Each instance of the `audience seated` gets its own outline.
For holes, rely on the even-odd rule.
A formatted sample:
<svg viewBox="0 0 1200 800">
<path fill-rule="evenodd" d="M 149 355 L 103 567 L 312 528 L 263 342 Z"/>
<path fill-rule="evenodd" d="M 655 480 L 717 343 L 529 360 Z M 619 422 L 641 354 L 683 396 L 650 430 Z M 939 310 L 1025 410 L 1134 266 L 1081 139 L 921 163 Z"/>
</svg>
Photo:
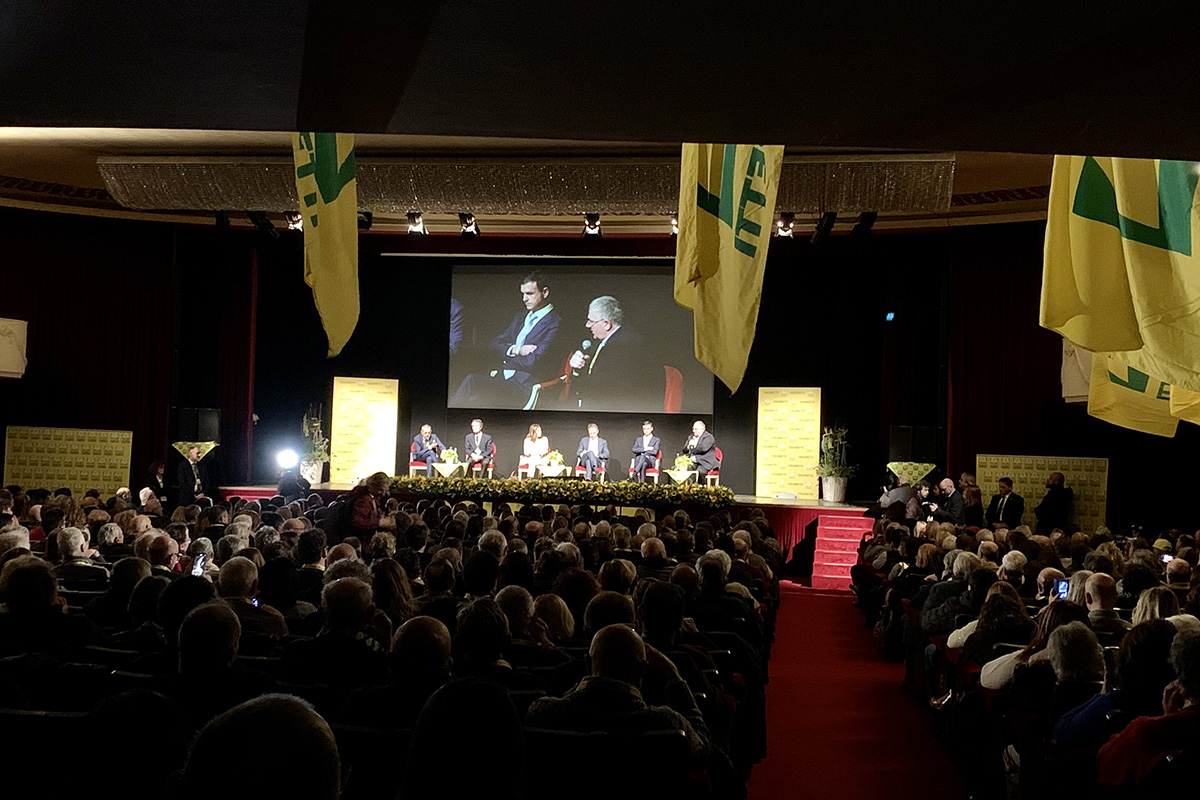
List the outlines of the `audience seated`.
<svg viewBox="0 0 1200 800">
<path fill-rule="evenodd" d="M 339 720 L 351 724 L 382 729 L 410 729 L 414 727 L 428 698 L 449 680 L 453 663 L 451 652 L 451 635 L 446 626 L 432 617 L 418 616 L 407 621 L 398 629 L 392 640 L 388 660 L 390 679 L 384 684 L 357 690 L 350 695 L 338 716 Z"/>
<path fill-rule="evenodd" d="M 390 641 L 390 626 L 385 615 L 375 609 L 370 584 L 355 578 L 343 578 L 326 584 L 322 594 L 322 607 L 326 623 L 320 633 L 312 639 L 291 641 L 283 650 L 280 676 L 293 683 L 312 685 L 325 685 L 344 697 L 355 689 L 384 682 L 387 677 L 386 648 L 380 641 Z"/>
</svg>

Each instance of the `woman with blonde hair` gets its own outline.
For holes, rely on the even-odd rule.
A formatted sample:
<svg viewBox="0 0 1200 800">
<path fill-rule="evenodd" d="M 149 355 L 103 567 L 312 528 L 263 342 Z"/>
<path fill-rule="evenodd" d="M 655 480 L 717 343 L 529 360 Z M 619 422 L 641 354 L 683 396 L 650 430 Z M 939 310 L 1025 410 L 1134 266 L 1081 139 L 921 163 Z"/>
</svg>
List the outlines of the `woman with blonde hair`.
<svg viewBox="0 0 1200 800">
<path fill-rule="evenodd" d="M 543 594 L 536 599 L 534 605 L 534 619 L 540 621 L 546 628 L 547 636 L 551 643 L 561 646 L 568 643 L 574 635 L 575 629 L 575 620 L 564 600 L 556 594 Z"/>
<path fill-rule="evenodd" d="M 527 437 L 523 440 L 523 453 L 520 463 L 521 469 L 531 469 L 546 463 L 546 457 L 550 449 L 549 438 L 545 437 L 539 424 L 534 423 L 529 426 Z"/>
<path fill-rule="evenodd" d="M 1141 593 L 1132 616 L 1132 624 L 1136 626 L 1149 620 L 1165 619 L 1180 613 L 1180 604 L 1177 596 L 1170 588 L 1163 586 L 1157 586 L 1146 590 Z"/>
</svg>

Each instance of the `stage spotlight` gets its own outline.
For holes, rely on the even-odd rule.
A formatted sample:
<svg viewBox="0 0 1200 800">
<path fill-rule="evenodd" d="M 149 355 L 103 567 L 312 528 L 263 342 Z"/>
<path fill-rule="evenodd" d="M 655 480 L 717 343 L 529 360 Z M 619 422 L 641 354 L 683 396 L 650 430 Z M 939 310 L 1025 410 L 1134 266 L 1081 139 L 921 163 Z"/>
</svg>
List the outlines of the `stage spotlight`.
<svg viewBox="0 0 1200 800">
<path fill-rule="evenodd" d="M 670 222 L 671 236 L 678 236 L 679 232 L 678 215 L 671 215 Z"/>
<path fill-rule="evenodd" d="M 299 231 L 303 229 L 303 222 L 302 215 L 298 212 L 285 212 L 284 215 L 289 230 L 294 230 Z"/>
<path fill-rule="evenodd" d="M 254 225 L 271 240 L 277 240 L 280 234 L 278 230 L 268 217 L 264 211 L 247 211 L 246 214 L 250 222 Z"/>
<path fill-rule="evenodd" d="M 357 228 L 364 231 L 371 229 L 373 222 L 373 213 L 368 211 L 357 211 Z"/>
<path fill-rule="evenodd" d="M 837 213 L 832 211 L 823 213 L 818 221 L 811 238 L 811 244 L 815 247 L 822 245 L 829 236 L 833 229 L 837 219 Z"/>
<path fill-rule="evenodd" d="M 467 212 L 458 214 L 461 228 L 460 235 L 463 238 L 472 238 L 480 236 L 479 226 L 473 213 Z"/>
<path fill-rule="evenodd" d="M 856 224 L 852 229 L 850 236 L 864 239 L 870 236 L 879 212 L 870 211 L 861 213 Z"/>
<path fill-rule="evenodd" d="M 896 316 L 895 312 L 891 311 L 887 311 L 885 315 L 885 322 L 893 322 Z"/>
<path fill-rule="evenodd" d="M 299 457 L 295 450 L 288 449 L 280 451 L 277 455 L 277 462 L 279 466 L 284 469 L 291 469 L 295 467 L 299 464 Z"/>
<path fill-rule="evenodd" d="M 585 225 L 582 231 L 582 236 L 602 236 L 602 233 L 599 213 L 590 212 L 585 214 Z"/>
<path fill-rule="evenodd" d="M 794 219 L 795 215 L 794 212 L 781 212 L 776 222 L 775 236 L 783 238 L 793 238 Z"/>
<path fill-rule="evenodd" d="M 423 217 L 421 212 L 407 212 L 408 226 L 408 234 L 425 235 L 428 233 L 425 225 L 423 221 Z"/>
<path fill-rule="evenodd" d="M 223 233 L 227 233 L 231 230 L 230 219 L 228 212 L 222 211 L 215 211 L 215 225 L 218 232 Z"/>
</svg>

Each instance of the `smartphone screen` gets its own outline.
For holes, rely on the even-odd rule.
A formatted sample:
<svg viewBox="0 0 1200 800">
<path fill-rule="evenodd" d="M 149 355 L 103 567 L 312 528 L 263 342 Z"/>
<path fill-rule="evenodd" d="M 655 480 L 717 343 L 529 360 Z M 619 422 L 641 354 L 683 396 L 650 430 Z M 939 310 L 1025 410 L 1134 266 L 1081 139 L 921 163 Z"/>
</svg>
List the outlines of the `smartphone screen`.
<svg viewBox="0 0 1200 800">
<path fill-rule="evenodd" d="M 260 607 L 260 600 L 257 596 L 251 600 L 252 605 L 256 607 Z"/>
<path fill-rule="evenodd" d="M 191 576 L 203 577 L 206 563 L 206 556 L 202 553 L 195 556 L 191 569 Z"/>
<path fill-rule="evenodd" d="M 1069 588 L 1069 580 L 1058 580 L 1056 583 L 1056 596 L 1060 599 L 1064 599 L 1067 597 Z"/>
<path fill-rule="evenodd" d="M 1162 554 L 1161 559 L 1162 563 L 1166 564 L 1171 562 L 1173 560 L 1173 556 L 1170 554 Z"/>
</svg>

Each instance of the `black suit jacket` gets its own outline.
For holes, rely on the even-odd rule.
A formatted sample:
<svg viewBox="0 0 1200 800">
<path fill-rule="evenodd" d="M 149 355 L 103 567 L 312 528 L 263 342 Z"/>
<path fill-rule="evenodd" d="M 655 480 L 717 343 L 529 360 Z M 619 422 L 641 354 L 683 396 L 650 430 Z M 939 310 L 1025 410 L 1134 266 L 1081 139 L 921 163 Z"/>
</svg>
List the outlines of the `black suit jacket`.
<svg viewBox="0 0 1200 800">
<path fill-rule="evenodd" d="M 555 338 L 563 319 L 552 309 L 536 323 L 525 338 L 524 345 L 535 345 L 537 350 L 527 355 L 508 356 L 507 352 L 515 343 L 518 336 L 524 325 L 528 312 L 516 314 L 507 329 L 494 339 L 490 345 L 491 350 L 502 357 L 501 368 L 515 371 L 513 378 L 522 383 L 538 380 L 549 371 L 557 369 L 552 360 L 549 364 L 541 363 L 551 349 Z"/>
<path fill-rule="evenodd" d="M 998 512 L 1001 497 L 999 494 L 993 495 L 989 504 L 986 514 L 986 521 L 989 526 L 1002 521 L 1009 529 L 1013 529 L 1021 524 L 1024 511 L 1024 498 L 1014 493 L 1010 493 L 1004 507 L 1003 517 Z"/>
<path fill-rule="evenodd" d="M 177 476 L 179 487 L 179 505 L 191 505 L 195 500 L 194 479 L 191 462 L 186 459 L 180 463 L 177 469 Z M 200 480 L 200 491 L 206 495 L 215 499 L 213 489 L 210 483 L 208 471 L 202 460 L 195 464 Z"/>
<path fill-rule="evenodd" d="M 706 430 L 698 439 L 694 447 L 689 448 L 687 444 L 691 439 L 690 434 L 680 452 L 691 457 L 696 462 L 701 474 L 718 468 L 719 464 L 715 451 L 715 438 Z"/>
<path fill-rule="evenodd" d="M 963 524 L 965 519 L 964 510 L 964 500 L 961 491 L 955 490 L 953 494 L 948 497 L 938 498 L 935 502 L 938 508 L 934 515 L 935 520 L 941 522 L 950 522 L 956 524 Z"/>
<path fill-rule="evenodd" d="M 483 457 L 483 462 L 487 462 L 491 457 L 493 442 L 492 437 L 485 432 L 481 432 L 480 439 L 479 450 Z M 463 460 L 471 461 L 471 455 L 475 449 L 474 439 L 475 433 L 469 433 L 465 435 L 464 444 L 464 448 L 459 457 Z"/>
<path fill-rule="evenodd" d="M 622 326 L 612 333 L 603 344 L 597 343 L 589 352 L 591 357 L 577 376 L 572 376 L 572 388 L 580 410 L 625 411 L 641 408 L 656 408 L 663 402 L 665 379 L 661 362 L 656 364 L 647 349 L 642 347 L 640 337 L 626 326 Z"/>
</svg>

